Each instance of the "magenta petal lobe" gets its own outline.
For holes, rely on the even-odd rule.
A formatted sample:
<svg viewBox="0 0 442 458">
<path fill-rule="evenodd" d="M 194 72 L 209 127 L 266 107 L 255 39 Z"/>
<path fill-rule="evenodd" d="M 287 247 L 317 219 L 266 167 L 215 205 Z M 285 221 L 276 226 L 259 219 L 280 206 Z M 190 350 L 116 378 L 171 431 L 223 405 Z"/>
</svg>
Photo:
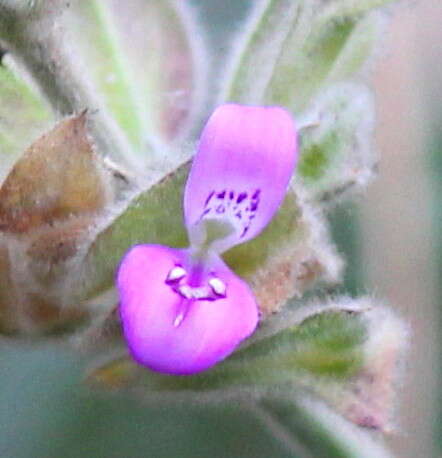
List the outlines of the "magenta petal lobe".
<svg viewBox="0 0 442 458">
<path fill-rule="evenodd" d="M 297 135 L 293 119 L 287 111 L 278 107 L 261 107 L 227 104 L 218 108 L 209 119 L 203 131 L 200 142 L 185 189 L 184 206 L 185 219 L 191 240 L 201 227 L 209 220 L 218 220 L 227 222 L 231 229 L 224 241 L 221 251 L 255 237 L 270 221 L 283 199 L 297 159 Z"/>
<path fill-rule="evenodd" d="M 127 252 L 120 265 L 117 276 L 117 283 L 120 299 L 120 314 L 125 338 L 133 358 L 141 364 L 155 371 L 177 375 L 189 375 L 208 369 L 231 354 L 240 343 L 255 331 L 258 321 L 258 307 L 250 288 L 224 264 L 219 254 L 235 245 L 250 240 L 261 232 L 273 217 L 283 200 L 297 160 L 297 132 L 291 115 L 280 107 L 261 107 L 227 104 L 218 108 L 209 119 L 203 131 L 187 182 L 184 195 L 184 215 L 190 241 L 190 249 L 176 249 L 158 245 L 137 245 Z"/>
<path fill-rule="evenodd" d="M 258 319 L 258 309 L 254 298 L 248 286 L 227 267 L 220 258 L 215 257 L 201 273 L 195 267 L 189 250 L 174 249 L 157 245 L 137 245 L 128 252 L 121 262 L 117 276 L 117 282 L 120 298 L 120 312 L 125 338 L 133 358 L 141 364 L 159 372 L 178 375 L 193 374 L 209 368 L 229 355 L 241 341 L 251 335 L 256 327 Z"/>
</svg>

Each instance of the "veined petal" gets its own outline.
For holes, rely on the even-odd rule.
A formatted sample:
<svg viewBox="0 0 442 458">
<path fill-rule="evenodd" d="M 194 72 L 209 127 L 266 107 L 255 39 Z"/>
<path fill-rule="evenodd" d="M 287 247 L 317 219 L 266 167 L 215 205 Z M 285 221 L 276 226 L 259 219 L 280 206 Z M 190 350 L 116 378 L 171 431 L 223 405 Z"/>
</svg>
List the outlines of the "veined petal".
<svg viewBox="0 0 442 458">
<path fill-rule="evenodd" d="M 223 251 L 236 244 L 244 242 L 256 236 L 270 221 L 283 199 L 297 159 L 297 135 L 293 119 L 287 111 L 278 107 L 261 107 L 227 104 L 220 107 L 212 114 L 203 131 L 198 150 L 194 158 L 185 191 L 184 204 L 185 221 L 192 244 L 201 243 L 201 234 L 208 220 L 218 222 L 221 228 L 217 231 L 223 233 L 223 225 L 228 236 L 218 242 L 217 252 Z"/>
<path fill-rule="evenodd" d="M 117 276 L 117 284 L 120 296 L 120 312 L 125 337 L 132 355 L 137 362 L 159 372 L 178 375 L 188 375 L 207 369 L 229 355 L 241 341 L 249 336 L 255 329 L 258 319 L 258 310 L 254 297 L 247 285 L 238 277 L 217 257 L 210 263 L 210 267 L 202 276 L 201 285 L 206 286 L 208 281 L 215 278 L 221 286 L 225 286 L 225 291 L 221 291 L 219 297 L 208 299 L 187 299 L 176 290 L 179 280 L 186 269 L 189 274 L 190 256 L 189 250 L 174 249 L 157 245 L 137 245 L 130 250 L 122 260 Z"/>
</svg>

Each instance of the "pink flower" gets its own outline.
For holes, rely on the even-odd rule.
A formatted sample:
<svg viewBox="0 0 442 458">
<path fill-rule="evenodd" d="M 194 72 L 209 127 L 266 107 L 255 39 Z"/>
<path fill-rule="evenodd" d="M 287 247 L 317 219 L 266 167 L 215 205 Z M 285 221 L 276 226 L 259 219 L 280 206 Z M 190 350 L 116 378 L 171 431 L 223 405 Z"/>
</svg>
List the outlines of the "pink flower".
<svg viewBox="0 0 442 458">
<path fill-rule="evenodd" d="M 297 159 L 297 136 L 292 117 L 284 110 L 277 107 L 257 107 L 227 104 L 216 109 L 205 126 L 186 186 L 184 197 L 184 218 L 191 246 L 185 250 L 156 245 L 138 245 L 131 248 L 123 259 L 118 270 L 117 281 L 120 297 L 120 312 L 125 336 L 130 352 L 137 362 L 159 372 L 178 375 L 193 374 L 209 368 L 229 355 L 241 341 L 253 334 L 258 322 L 258 307 L 249 286 L 230 269 L 219 256 L 227 249 L 256 237 L 270 221 L 282 202 Z"/>
</svg>

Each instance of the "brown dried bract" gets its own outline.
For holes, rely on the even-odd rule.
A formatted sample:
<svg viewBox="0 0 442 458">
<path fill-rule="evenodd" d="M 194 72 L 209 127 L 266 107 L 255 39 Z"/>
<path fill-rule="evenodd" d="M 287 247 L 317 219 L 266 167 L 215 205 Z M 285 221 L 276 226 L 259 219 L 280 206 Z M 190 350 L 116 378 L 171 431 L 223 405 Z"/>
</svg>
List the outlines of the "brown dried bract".
<svg viewBox="0 0 442 458">
<path fill-rule="evenodd" d="M 37 140 L 26 150 L 23 156 L 16 164 L 0 189 L 0 230 L 11 233 L 21 233 L 76 215 L 96 212 L 104 207 L 108 197 L 108 183 L 106 174 L 98 157 L 94 152 L 87 135 L 86 124 L 86 112 L 64 120 L 57 124 L 54 129 Z"/>
<path fill-rule="evenodd" d="M 385 433 L 394 432 L 395 428 L 394 419 L 394 413 L 396 401 L 396 396 L 400 383 L 400 378 L 403 367 L 403 362 L 407 344 L 408 334 L 408 326 L 388 309 L 376 306 L 369 314 L 369 337 L 365 345 L 365 363 L 358 374 L 351 380 L 346 394 L 337 405 L 346 418 L 359 426 L 381 431 Z"/>
<path fill-rule="evenodd" d="M 298 246 L 294 246 L 291 250 L 287 249 L 287 257 L 276 258 L 253 278 L 251 286 L 256 297 L 262 317 L 265 318 L 273 313 L 278 312 L 289 298 L 301 296 L 305 290 L 309 288 L 323 273 L 324 268 L 316 258 L 309 258 L 309 254 L 306 250 Z"/>
<path fill-rule="evenodd" d="M 78 244 L 87 238 L 89 233 L 89 229 L 94 223 L 93 218 L 87 217 L 73 219 L 64 224 L 60 224 L 53 227 L 47 228 L 44 232 L 38 233 L 30 239 L 29 247 L 26 252 L 33 261 L 47 262 L 51 264 L 56 264 L 65 261 L 77 253 Z"/>
</svg>

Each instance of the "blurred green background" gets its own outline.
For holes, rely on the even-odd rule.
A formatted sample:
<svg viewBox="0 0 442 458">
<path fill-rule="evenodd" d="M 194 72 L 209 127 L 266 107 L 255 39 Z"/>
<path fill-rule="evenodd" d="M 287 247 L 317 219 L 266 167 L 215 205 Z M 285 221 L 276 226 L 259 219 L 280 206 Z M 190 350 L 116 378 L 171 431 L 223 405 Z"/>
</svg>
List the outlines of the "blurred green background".
<svg viewBox="0 0 442 458">
<path fill-rule="evenodd" d="M 438 310 L 441 301 L 442 241 L 442 138 L 439 127 L 442 116 L 442 69 L 441 30 L 442 6 L 439 0 L 427 0 L 399 7 L 392 17 L 391 31 L 386 38 L 374 74 L 374 86 L 378 101 L 377 147 L 381 153 L 380 176 L 362 198 L 339 208 L 331 215 L 332 228 L 340 250 L 347 255 L 348 265 L 344 290 L 356 295 L 370 291 L 377 297 L 384 299 L 405 316 L 411 327 L 410 348 L 399 412 L 399 433 L 393 434 L 390 442 L 399 457 L 430 457 L 438 455 L 433 445 L 438 439 L 442 446 L 436 399 L 442 399 L 437 388 L 437 377 L 440 373 L 440 341 L 437 336 L 442 324 Z M 150 406 L 120 396 L 92 393 L 81 384 L 83 366 L 80 357 L 64 347 L 47 342 L 38 344 L 3 339 L 0 343 L 0 458 L 103 457 L 289 457 L 260 422 L 238 406 L 228 405 L 210 411 L 201 407 L 181 405 L 176 407 Z M 211 69 L 215 85 L 222 59 L 251 4 L 252 0 L 194 0 L 195 7 L 206 28 L 214 56 Z"/>
</svg>

